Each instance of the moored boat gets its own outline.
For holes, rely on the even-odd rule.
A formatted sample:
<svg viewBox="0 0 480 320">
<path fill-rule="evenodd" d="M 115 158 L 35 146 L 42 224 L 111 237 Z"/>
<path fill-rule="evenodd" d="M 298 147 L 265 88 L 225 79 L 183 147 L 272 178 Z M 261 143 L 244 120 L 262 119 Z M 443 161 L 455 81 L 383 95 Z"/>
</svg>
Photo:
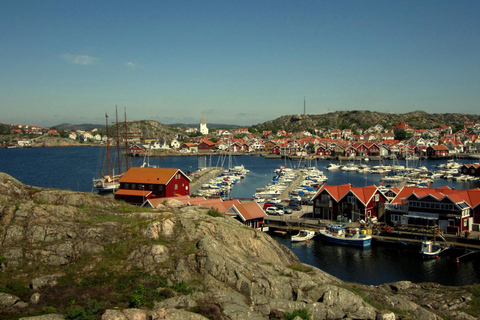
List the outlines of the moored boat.
<svg viewBox="0 0 480 320">
<path fill-rule="evenodd" d="M 311 239 L 315 236 L 316 236 L 316 232 L 311 230 L 300 230 L 298 234 L 294 235 L 291 236 L 291 241 L 294 242 L 300 242 L 307 241 Z"/>
<path fill-rule="evenodd" d="M 425 258 L 429 259 L 434 258 L 438 258 L 438 255 L 449 248 L 448 246 L 443 246 L 439 244 L 434 241 L 429 240 L 425 237 L 421 245 L 420 254 Z"/>
<path fill-rule="evenodd" d="M 353 228 L 347 233 L 347 227 L 342 225 L 330 225 L 323 230 L 319 230 L 323 240 L 334 243 L 345 245 L 357 246 L 362 247 L 367 247 L 371 245 L 372 235 L 362 235 L 359 228 Z"/>
</svg>

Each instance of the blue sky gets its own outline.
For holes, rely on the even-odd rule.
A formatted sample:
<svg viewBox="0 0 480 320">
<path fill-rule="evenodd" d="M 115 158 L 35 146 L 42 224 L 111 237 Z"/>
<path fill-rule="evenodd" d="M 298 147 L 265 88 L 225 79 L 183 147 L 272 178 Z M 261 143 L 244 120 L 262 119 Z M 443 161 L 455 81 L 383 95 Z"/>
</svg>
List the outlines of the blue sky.
<svg viewBox="0 0 480 320">
<path fill-rule="evenodd" d="M 198 123 L 204 113 L 208 122 L 251 125 L 277 118 L 282 115 L 303 113 L 303 100 L 306 96 L 307 114 L 320 114 L 341 110 L 365 110 L 400 113 L 422 110 L 432 113 L 456 112 L 478 114 L 480 103 L 480 1 L 307 1 L 260 0 L 226 1 L 92 1 L 5 0 L 0 3 L 0 123 L 25 123 L 49 126 L 62 123 L 103 123 L 105 111 L 113 118 L 116 104 L 122 114 L 125 106 L 129 120 L 153 119 L 164 123 Z"/>
</svg>

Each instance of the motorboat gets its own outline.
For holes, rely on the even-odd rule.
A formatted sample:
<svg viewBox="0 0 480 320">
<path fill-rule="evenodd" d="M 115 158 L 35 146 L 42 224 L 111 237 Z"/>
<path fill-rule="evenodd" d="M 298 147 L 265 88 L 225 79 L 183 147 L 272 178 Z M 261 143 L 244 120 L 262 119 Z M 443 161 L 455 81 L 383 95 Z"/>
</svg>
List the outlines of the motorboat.
<svg viewBox="0 0 480 320">
<path fill-rule="evenodd" d="M 438 258 L 438 254 L 450 248 L 447 246 L 442 246 L 441 244 L 434 242 L 436 241 L 427 240 L 426 235 L 421 245 L 420 254 L 425 258 Z"/>
<path fill-rule="evenodd" d="M 355 246 L 362 247 L 367 247 L 371 245 L 372 237 L 371 235 L 362 235 L 359 228 L 352 228 L 348 231 L 346 226 L 342 225 L 330 225 L 319 232 L 323 240 L 334 243 L 338 244 Z"/>
<path fill-rule="evenodd" d="M 330 171 L 336 170 L 340 170 L 341 166 L 337 164 L 331 163 L 329 164 L 324 168 Z"/>
<path fill-rule="evenodd" d="M 315 231 L 309 230 L 300 230 L 298 234 L 294 235 L 291 236 L 291 241 L 294 242 L 300 242 L 307 241 L 313 238 L 317 234 Z"/>
</svg>

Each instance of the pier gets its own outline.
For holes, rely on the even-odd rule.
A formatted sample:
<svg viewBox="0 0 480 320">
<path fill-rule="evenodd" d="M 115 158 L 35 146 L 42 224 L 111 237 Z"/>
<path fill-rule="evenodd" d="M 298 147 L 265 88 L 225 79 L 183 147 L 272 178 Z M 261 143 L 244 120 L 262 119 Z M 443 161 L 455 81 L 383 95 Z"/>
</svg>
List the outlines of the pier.
<svg viewBox="0 0 480 320">
<path fill-rule="evenodd" d="M 268 216 L 265 220 L 266 224 L 272 232 L 287 234 L 295 233 L 301 230 L 306 229 L 318 232 L 329 225 L 339 222 L 320 219 L 313 219 L 307 216 L 311 215 L 311 206 L 305 206 L 302 211 L 295 212 L 291 215 L 275 216 Z M 434 233 L 417 232 L 405 230 L 399 230 L 396 232 L 389 232 L 387 236 L 383 230 L 362 227 L 359 223 L 354 222 L 352 223 L 345 223 L 346 228 L 360 228 L 367 234 L 371 235 L 374 242 L 389 244 L 414 245 L 420 246 L 426 234 L 429 239 L 434 238 Z M 480 252 L 480 241 L 476 239 L 472 239 L 447 235 L 437 243 L 455 248 L 468 250 L 467 254 L 461 256 L 460 258 L 470 254 Z M 440 235 L 436 237 L 442 238 Z"/>
</svg>

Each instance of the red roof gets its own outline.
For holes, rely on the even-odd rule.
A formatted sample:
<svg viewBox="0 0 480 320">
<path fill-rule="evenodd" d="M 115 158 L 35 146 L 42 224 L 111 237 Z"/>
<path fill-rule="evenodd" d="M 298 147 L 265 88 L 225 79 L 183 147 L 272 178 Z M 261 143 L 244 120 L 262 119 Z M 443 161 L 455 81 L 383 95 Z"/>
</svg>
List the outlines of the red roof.
<svg viewBox="0 0 480 320">
<path fill-rule="evenodd" d="M 140 190 L 124 189 L 120 189 L 115 192 L 115 195 L 120 195 L 135 196 L 139 196 L 146 197 L 151 194 L 151 191 L 147 190 Z"/>
<path fill-rule="evenodd" d="M 263 210 L 256 202 L 250 201 L 249 202 L 245 202 L 241 203 L 233 204 L 228 210 L 235 208 L 238 213 L 240 214 L 243 221 L 267 217 L 267 215 Z"/>
<path fill-rule="evenodd" d="M 429 196 L 433 197 L 439 200 L 446 198 L 450 199 L 454 203 L 458 203 L 464 201 L 469 205 L 474 208 L 480 204 L 480 189 L 478 188 L 467 190 L 450 189 L 447 185 L 443 187 L 435 188 L 405 187 L 403 188 L 392 201 L 392 203 L 397 203 L 399 204 L 404 202 L 406 198 L 407 198 L 413 194 L 420 199 Z"/>
<path fill-rule="evenodd" d="M 170 168 L 158 168 L 132 167 L 120 178 L 119 183 L 135 183 L 154 184 L 158 184 L 165 185 L 178 173 L 176 172 L 180 173 L 189 180 L 190 180 L 180 169 Z"/>
<path fill-rule="evenodd" d="M 351 192 L 355 196 L 365 205 L 366 205 L 375 194 L 378 190 L 376 186 L 374 185 L 363 187 L 355 187 L 350 184 L 346 184 L 342 185 L 335 186 L 329 185 L 323 185 L 319 190 L 315 196 L 316 197 L 324 190 L 327 192 L 338 202 L 346 195 Z"/>
</svg>

